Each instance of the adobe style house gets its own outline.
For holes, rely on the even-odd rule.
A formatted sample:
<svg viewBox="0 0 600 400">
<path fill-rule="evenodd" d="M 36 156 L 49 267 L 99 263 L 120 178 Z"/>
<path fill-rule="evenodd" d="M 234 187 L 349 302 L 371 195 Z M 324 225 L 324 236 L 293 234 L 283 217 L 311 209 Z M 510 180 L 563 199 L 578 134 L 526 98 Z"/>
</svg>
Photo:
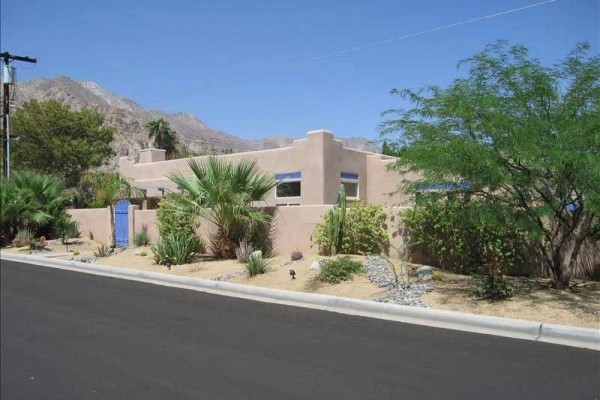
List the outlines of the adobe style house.
<svg viewBox="0 0 600 400">
<path fill-rule="evenodd" d="M 267 204 L 273 206 L 307 206 L 330 205 L 336 202 L 340 184 L 344 184 L 348 200 L 381 205 L 388 207 L 412 205 L 413 200 L 412 196 L 400 193 L 392 194 L 403 180 L 416 178 L 409 175 L 401 175 L 393 171 L 388 171 L 387 166 L 395 161 L 393 157 L 343 147 L 341 140 L 336 140 L 331 132 L 323 130 L 309 131 L 306 138 L 294 141 L 290 147 L 217 156 L 234 162 L 244 159 L 255 159 L 263 171 L 272 173 L 279 182 L 278 187 L 268 197 Z M 165 161 L 165 151 L 157 149 L 141 150 L 138 163 L 123 156 L 119 161 L 119 172 L 125 177 L 131 180 L 133 185 L 146 191 L 148 197 L 159 197 L 170 191 L 179 190 L 168 178 L 169 174 L 176 171 L 192 175 L 186 159 L 181 159 Z M 200 162 L 209 156 L 195 157 Z"/>
</svg>

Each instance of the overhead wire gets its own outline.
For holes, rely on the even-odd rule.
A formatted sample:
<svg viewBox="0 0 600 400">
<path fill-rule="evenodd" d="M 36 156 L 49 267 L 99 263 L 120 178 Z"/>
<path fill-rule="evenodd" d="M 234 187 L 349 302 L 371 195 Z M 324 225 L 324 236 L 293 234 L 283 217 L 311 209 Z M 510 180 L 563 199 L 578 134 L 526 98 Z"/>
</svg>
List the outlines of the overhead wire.
<svg viewBox="0 0 600 400">
<path fill-rule="evenodd" d="M 243 81 L 282 70 L 299 67 L 304 65 L 334 57 L 345 55 L 350 53 L 391 43 L 415 37 L 422 35 L 473 23 L 527 10 L 533 8 L 542 6 L 560 1 L 561 0 L 547 0 L 541 2 L 494 13 L 461 21 L 415 32 L 375 42 L 351 47 L 341 50 L 321 55 L 298 60 L 274 67 L 256 71 L 230 79 L 229 83 Z M 176 98 L 206 92 L 217 85 L 208 82 L 199 90 L 194 90 L 190 92 L 182 92 L 164 96 L 156 99 L 140 103 L 137 105 L 145 106 L 162 102 Z M 52 131 L 80 123 L 80 121 L 76 121 L 72 123 L 52 127 L 48 129 Z M 201 141 L 214 141 L 216 144 L 220 139 L 212 139 L 202 138 Z M 235 142 L 234 138 L 230 141 L 223 139 L 224 143 L 230 144 Z M 247 140 L 240 138 L 240 141 L 248 142 Z M 142 123 L 150 122 L 150 118 L 149 120 Z"/>
</svg>

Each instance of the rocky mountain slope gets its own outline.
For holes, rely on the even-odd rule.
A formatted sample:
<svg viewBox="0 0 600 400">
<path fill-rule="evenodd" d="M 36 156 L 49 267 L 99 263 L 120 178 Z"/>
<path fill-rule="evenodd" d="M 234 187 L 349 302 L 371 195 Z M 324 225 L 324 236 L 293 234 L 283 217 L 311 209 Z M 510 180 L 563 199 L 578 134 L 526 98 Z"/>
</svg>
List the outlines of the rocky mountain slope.
<svg viewBox="0 0 600 400">
<path fill-rule="evenodd" d="M 117 153 L 117 157 L 125 155 L 136 156 L 140 149 L 148 145 L 147 132 L 144 127 L 149 121 L 161 118 L 169 122 L 171 126 L 178 134 L 179 139 L 192 149 L 199 150 L 231 150 L 239 152 L 282 147 L 290 145 L 294 139 L 280 136 L 269 137 L 259 140 L 246 140 L 209 127 L 193 115 L 181 113 L 170 114 L 160 110 L 148 110 L 132 100 L 119 96 L 90 81 L 76 81 L 67 77 L 58 77 L 53 79 L 39 78 L 18 84 L 14 101 L 17 106 L 30 99 L 45 100 L 53 99 L 61 101 L 75 109 L 86 107 L 96 108 L 104 114 L 106 124 L 115 127 L 116 132 L 113 146 Z M 366 138 L 355 137 L 343 139 L 345 146 L 370 151 L 378 151 L 378 147 Z"/>
</svg>

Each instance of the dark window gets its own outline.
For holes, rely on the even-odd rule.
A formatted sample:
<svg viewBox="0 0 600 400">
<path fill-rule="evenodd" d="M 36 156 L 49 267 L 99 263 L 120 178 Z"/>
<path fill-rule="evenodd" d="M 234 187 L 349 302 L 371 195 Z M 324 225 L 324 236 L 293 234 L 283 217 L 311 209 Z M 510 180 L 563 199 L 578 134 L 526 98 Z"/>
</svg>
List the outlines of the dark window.
<svg viewBox="0 0 600 400">
<path fill-rule="evenodd" d="M 358 197 L 358 182 L 355 182 L 343 181 L 342 184 L 344 186 L 347 198 L 348 197 L 354 197 L 354 198 Z"/>
<path fill-rule="evenodd" d="M 276 190 L 276 195 L 279 199 L 279 197 L 301 197 L 301 181 L 288 181 L 286 182 L 281 182 L 277 185 Z"/>
</svg>

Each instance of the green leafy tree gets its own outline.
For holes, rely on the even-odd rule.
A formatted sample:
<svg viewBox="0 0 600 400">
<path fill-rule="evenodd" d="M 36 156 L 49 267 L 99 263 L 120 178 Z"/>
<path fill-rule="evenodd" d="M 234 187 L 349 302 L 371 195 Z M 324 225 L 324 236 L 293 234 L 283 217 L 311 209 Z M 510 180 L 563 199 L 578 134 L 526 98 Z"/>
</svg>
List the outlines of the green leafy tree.
<svg viewBox="0 0 600 400">
<path fill-rule="evenodd" d="M 382 146 L 382 154 L 395 157 L 399 157 L 400 156 L 400 152 L 396 144 L 394 143 L 388 143 L 388 142 L 384 140 Z"/>
<path fill-rule="evenodd" d="M 177 141 L 176 132 L 172 130 L 168 122 L 163 119 L 159 119 L 150 122 L 145 126 L 148 131 L 148 138 L 154 141 L 155 146 L 160 149 L 164 149 L 169 157 L 177 152 Z"/>
<path fill-rule="evenodd" d="M 231 162 L 215 157 L 209 157 L 204 164 L 194 160 L 190 160 L 189 165 L 193 173 L 192 178 L 180 173 L 173 173 L 168 177 L 174 182 L 181 187 L 184 193 L 180 194 L 173 193 L 171 198 L 173 206 L 185 212 L 203 216 L 216 225 L 217 232 L 212 251 L 217 258 L 235 258 L 235 247 L 239 238 L 234 236 L 240 231 L 252 229 L 257 224 L 267 224 L 270 220 L 270 216 L 261 209 L 253 207 L 253 203 L 264 201 L 268 193 L 278 184 L 272 175 L 261 172 L 255 160 L 243 160 L 235 164 Z"/>
<path fill-rule="evenodd" d="M 20 139 L 11 146 L 11 164 L 14 170 L 27 169 L 64 177 L 67 188 L 76 186 L 82 173 L 92 168 L 103 165 L 114 153 L 110 145 L 113 138 L 113 128 L 104 126 L 104 116 L 94 109 L 83 109 L 79 111 L 71 111 L 69 107 L 54 100 L 42 102 L 32 100 L 23 104 L 11 119 L 11 134 Z"/>
<path fill-rule="evenodd" d="M 139 189 L 132 187 L 128 180 L 115 173 L 101 172 L 87 172 L 82 177 L 80 181 L 79 188 L 90 207 L 95 208 L 110 207 L 110 212 L 111 234 L 109 241 L 111 246 L 115 247 L 114 229 L 115 231 L 114 206 L 120 199 L 125 199 L 144 196 Z"/>
<path fill-rule="evenodd" d="M 433 86 L 422 90 L 393 90 L 414 106 L 406 110 L 390 110 L 382 127 L 383 135 L 400 134 L 398 142 L 402 149 L 402 156 L 395 164 L 396 171 L 422 171 L 424 178 L 418 183 L 467 182 L 473 195 L 511 207 L 519 214 L 520 221 L 537 240 L 539 251 L 552 272 L 554 288 L 567 288 L 578 257 L 584 244 L 600 238 L 600 206 L 600 57 L 588 55 L 589 45 L 581 44 L 561 62 L 549 67 L 530 57 L 526 48 L 519 46 L 509 47 L 501 41 L 463 62 L 469 67 L 466 77 L 458 79 L 446 88 Z"/>
</svg>

